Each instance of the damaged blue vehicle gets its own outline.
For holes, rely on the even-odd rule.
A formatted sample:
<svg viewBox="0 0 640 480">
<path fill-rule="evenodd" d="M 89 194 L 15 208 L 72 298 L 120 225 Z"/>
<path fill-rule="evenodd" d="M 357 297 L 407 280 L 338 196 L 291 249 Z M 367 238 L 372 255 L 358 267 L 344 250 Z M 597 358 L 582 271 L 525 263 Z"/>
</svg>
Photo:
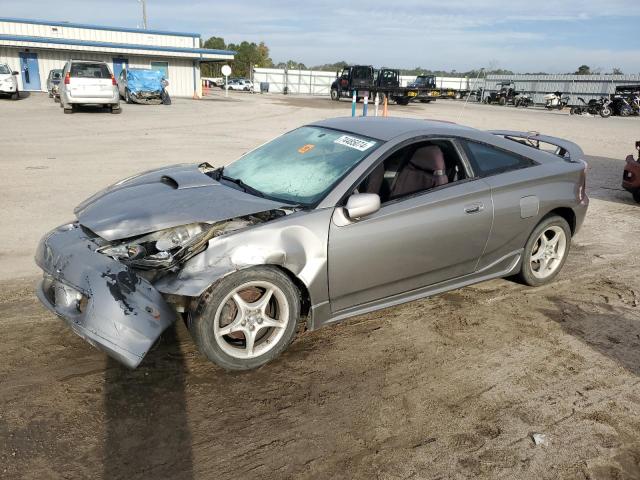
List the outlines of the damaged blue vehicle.
<svg viewBox="0 0 640 480">
<path fill-rule="evenodd" d="M 166 89 L 168 82 L 164 77 L 164 73 L 158 70 L 134 68 L 123 69 L 117 80 L 118 89 L 121 97 L 129 104 L 133 103 L 148 104 L 162 104 L 169 105 L 171 102 L 170 97 Z"/>
<path fill-rule="evenodd" d="M 231 164 L 216 168 L 207 163 L 169 166 L 124 179 L 81 203 L 75 210 L 76 220 L 45 234 L 34 257 L 45 274 L 37 290 L 38 298 L 83 338 L 131 368 L 137 367 L 163 331 L 178 319 L 184 321 L 200 351 L 223 368 L 231 370 L 255 369 L 282 354 L 302 325 L 311 330 L 362 314 L 495 278 L 517 276 L 528 286 L 541 286 L 553 281 L 563 267 L 574 236 L 585 218 L 589 200 L 585 191 L 586 167 L 580 147 L 566 140 L 533 133 L 506 131 L 481 131 L 449 123 L 398 118 L 346 118 L 325 120 L 297 128 L 249 152 Z M 420 322 L 416 320 L 414 335 L 423 334 Z"/>
</svg>

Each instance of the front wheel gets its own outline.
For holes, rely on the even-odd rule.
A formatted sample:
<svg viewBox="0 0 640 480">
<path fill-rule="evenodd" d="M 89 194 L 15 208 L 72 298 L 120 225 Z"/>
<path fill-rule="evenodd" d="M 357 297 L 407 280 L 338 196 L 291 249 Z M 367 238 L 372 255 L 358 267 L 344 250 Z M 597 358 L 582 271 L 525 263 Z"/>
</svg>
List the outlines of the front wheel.
<svg viewBox="0 0 640 480">
<path fill-rule="evenodd" d="M 131 98 L 130 93 L 128 89 L 125 89 L 125 101 L 128 105 L 129 104 L 133 103 Z"/>
<path fill-rule="evenodd" d="M 549 283 L 557 276 L 565 262 L 570 249 L 571 235 L 570 227 L 565 219 L 556 215 L 545 217 L 532 233 L 524 248 L 521 271 L 519 277 L 524 283 L 530 286 L 540 286 Z"/>
<path fill-rule="evenodd" d="M 638 189 L 633 192 L 633 199 L 638 203 L 640 203 L 640 189 Z"/>
<path fill-rule="evenodd" d="M 610 108 L 608 107 L 603 107 L 600 111 L 599 113 L 602 118 L 607 118 L 611 116 L 612 112 Z"/>
<path fill-rule="evenodd" d="M 507 99 L 505 97 L 501 97 L 498 102 L 500 106 L 506 106 L 507 102 Z"/>
<path fill-rule="evenodd" d="M 332 89 L 330 94 L 331 98 L 331 100 L 335 101 L 339 101 L 340 99 L 340 95 L 338 90 L 336 89 Z"/>
<path fill-rule="evenodd" d="M 256 368 L 265 364 L 278 356 L 291 342 L 295 335 L 300 314 L 299 292 L 286 274 L 274 267 L 263 266 L 239 271 L 225 277 L 204 294 L 190 324 L 190 329 L 195 342 L 208 359 L 227 370 L 246 370 Z"/>
</svg>

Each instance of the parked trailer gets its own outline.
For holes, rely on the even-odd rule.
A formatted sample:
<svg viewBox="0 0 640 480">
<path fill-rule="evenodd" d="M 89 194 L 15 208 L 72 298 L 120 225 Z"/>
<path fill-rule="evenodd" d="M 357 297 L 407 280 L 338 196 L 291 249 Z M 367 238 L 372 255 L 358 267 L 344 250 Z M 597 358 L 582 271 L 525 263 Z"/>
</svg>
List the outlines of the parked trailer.
<svg viewBox="0 0 640 480">
<path fill-rule="evenodd" d="M 428 89 L 421 87 L 408 87 L 400 86 L 400 77 L 399 70 L 383 68 L 376 72 L 372 66 L 352 65 L 336 72 L 336 78 L 331 86 L 330 93 L 331 99 L 338 102 L 342 97 L 351 98 L 355 90 L 357 102 L 364 97 L 379 94 L 383 100 L 385 96 L 400 105 L 407 105 L 413 100 L 425 94 Z"/>
</svg>

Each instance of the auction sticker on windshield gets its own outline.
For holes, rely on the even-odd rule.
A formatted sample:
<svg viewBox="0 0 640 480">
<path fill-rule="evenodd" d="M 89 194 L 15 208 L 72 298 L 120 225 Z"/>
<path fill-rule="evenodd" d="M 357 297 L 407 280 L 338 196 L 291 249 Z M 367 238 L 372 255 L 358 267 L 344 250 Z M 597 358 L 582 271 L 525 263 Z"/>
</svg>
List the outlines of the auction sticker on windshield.
<svg viewBox="0 0 640 480">
<path fill-rule="evenodd" d="M 338 144 L 361 151 L 365 151 L 367 150 L 376 144 L 376 142 L 368 141 L 358 138 L 353 137 L 346 135 L 344 135 L 334 140 L 334 143 Z"/>
<path fill-rule="evenodd" d="M 298 151 L 301 155 L 302 154 L 306 153 L 316 147 L 315 146 L 314 144 L 306 144 L 298 149 Z"/>
</svg>

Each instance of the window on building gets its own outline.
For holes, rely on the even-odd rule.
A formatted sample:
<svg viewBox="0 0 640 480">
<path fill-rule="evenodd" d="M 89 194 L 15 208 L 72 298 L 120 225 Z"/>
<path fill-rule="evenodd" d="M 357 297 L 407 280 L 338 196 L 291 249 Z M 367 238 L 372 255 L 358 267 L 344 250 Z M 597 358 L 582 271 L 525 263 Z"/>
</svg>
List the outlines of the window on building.
<svg viewBox="0 0 640 480">
<path fill-rule="evenodd" d="M 161 71 L 163 74 L 164 78 L 168 80 L 169 77 L 168 72 L 168 62 L 157 61 L 155 62 L 151 62 L 150 67 L 151 65 L 151 69 Z"/>
</svg>

